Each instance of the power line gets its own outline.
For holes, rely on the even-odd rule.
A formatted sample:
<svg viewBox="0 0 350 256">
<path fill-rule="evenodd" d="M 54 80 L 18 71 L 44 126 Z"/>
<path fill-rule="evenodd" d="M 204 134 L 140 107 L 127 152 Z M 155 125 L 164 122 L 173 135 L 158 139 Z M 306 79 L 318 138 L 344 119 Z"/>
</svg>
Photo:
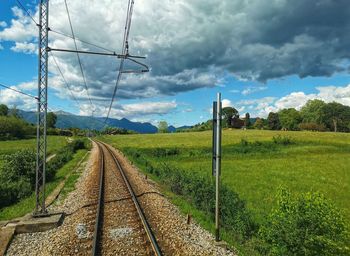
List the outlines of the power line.
<svg viewBox="0 0 350 256">
<path fill-rule="evenodd" d="M 130 30 L 131 24 L 131 19 L 133 10 L 134 0 L 129 0 L 128 3 L 128 8 L 124 33 L 122 49 L 122 54 L 128 54 L 128 38 Z M 109 117 L 112 107 L 114 100 L 122 74 L 122 72 L 124 65 L 125 58 L 122 58 L 120 64 L 116 82 L 115 86 L 111 100 L 107 114 L 105 121 L 105 123 L 106 123 Z"/>
<path fill-rule="evenodd" d="M 23 10 L 24 10 L 31 19 L 35 24 L 36 25 L 38 26 L 39 24 L 37 22 L 30 13 L 27 8 L 25 8 L 23 4 L 22 4 L 20 0 L 16 0 L 17 5 Z"/>
<path fill-rule="evenodd" d="M 12 88 L 9 86 L 3 85 L 5 84 L 0 83 L 0 87 L 1 86 L 8 89 L 21 94 L 35 99 L 37 100 L 38 99 L 37 97 L 32 95 L 16 89 Z"/>
<path fill-rule="evenodd" d="M 88 45 L 90 45 L 100 49 L 104 50 L 108 52 L 114 53 L 116 51 L 111 50 L 101 46 L 97 45 L 93 43 L 88 42 L 84 40 L 80 39 L 77 37 L 75 37 L 75 40 L 79 41 Z M 54 33 L 64 36 L 69 38 L 74 39 L 74 37 L 70 35 L 64 33 L 50 28 L 49 30 Z"/>
<path fill-rule="evenodd" d="M 62 71 L 61 70 L 59 66 L 53 53 L 54 52 L 50 52 L 50 54 L 54 61 L 55 65 L 61 76 L 67 89 L 69 90 L 72 97 L 77 103 L 80 109 L 80 103 L 76 97 L 74 96 L 73 92 L 69 86 L 66 79 L 65 78 Z"/>
<path fill-rule="evenodd" d="M 90 95 L 88 89 L 87 85 L 86 80 L 82 66 L 82 65 L 79 54 L 80 53 L 76 52 L 80 68 L 82 74 L 85 87 L 85 89 L 86 89 L 89 101 L 93 108 L 95 108 L 93 104 L 92 103 Z M 69 22 L 72 35 L 73 38 L 76 51 L 79 51 L 78 50 L 78 48 L 76 42 L 73 28 L 70 16 L 68 7 L 67 2 L 68 1 L 64 0 Z"/>
<path fill-rule="evenodd" d="M 109 52 L 113 53 L 116 51 L 111 50 L 93 43 L 91 43 L 85 40 L 80 39 L 76 37 L 72 37 L 72 36 L 56 30 L 54 29 L 48 28 L 48 30 L 52 32 L 69 38 L 74 39 L 88 45 L 90 45 L 95 47 Z M 16 0 L 17 5 L 24 11 L 25 11 L 28 17 L 33 21 L 35 25 L 39 26 L 39 25 L 35 19 L 33 17 L 26 7 L 19 1 L 21 0 Z"/>
</svg>

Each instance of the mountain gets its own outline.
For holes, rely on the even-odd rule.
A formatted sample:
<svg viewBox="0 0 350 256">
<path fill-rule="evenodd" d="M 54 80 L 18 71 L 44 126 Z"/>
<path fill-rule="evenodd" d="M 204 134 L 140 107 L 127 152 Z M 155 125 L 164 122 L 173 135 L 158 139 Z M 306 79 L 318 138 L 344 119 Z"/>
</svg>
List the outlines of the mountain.
<svg viewBox="0 0 350 256">
<path fill-rule="evenodd" d="M 182 130 L 189 129 L 193 127 L 194 126 L 190 126 L 185 125 L 185 126 L 178 127 L 175 129 L 179 131 L 180 130 Z"/>
<path fill-rule="evenodd" d="M 169 127 L 168 125 L 168 132 L 172 133 L 175 132 L 176 132 L 177 128 L 173 127 L 175 126 L 170 125 Z"/>
<path fill-rule="evenodd" d="M 83 129 L 90 129 L 101 130 L 107 125 L 108 126 L 122 128 L 135 131 L 139 133 L 157 133 L 157 127 L 149 123 L 133 122 L 125 118 L 119 119 L 115 119 L 111 118 L 105 123 L 104 122 L 105 118 L 97 117 L 81 116 L 62 111 L 58 111 L 54 113 L 58 116 L 57 117 L 56 127 L 61 128 L 71 128 L 73 127 Z M 36 112 L 19 110 L 19 115 L 28 122 L 35 124 L 36 122 Z"/>
</svg>

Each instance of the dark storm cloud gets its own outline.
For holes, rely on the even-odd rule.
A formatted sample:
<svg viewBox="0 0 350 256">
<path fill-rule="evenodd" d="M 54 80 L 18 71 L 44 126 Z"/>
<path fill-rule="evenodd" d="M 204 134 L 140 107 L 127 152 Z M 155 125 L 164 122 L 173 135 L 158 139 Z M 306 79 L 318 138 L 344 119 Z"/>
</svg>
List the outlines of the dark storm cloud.
<svg viewBox="0 0 350 256">
<path fill-rule="evenodd" d="M 131 54 L 147 55 L 146 63 L 151 67 L 151 72 L 144 75 L 124 75 L 116 97 L 123 98 L 145 98 L 163 95 L 171 95 L 200 88 L 218 85 L 225 72 L 241 79 L 256 80 L 261 82 L 290 75 L 307 76 L 330 76 L 336 72 L 348 71 L 350 40 L 350 5 L 348 0 L 259 0 L 252 1 L 244 0 L 194 0 L 190 1 L 151 0 L 147 1 L 136 1 L 130 37 L 130 50 Z M 82 1 L 71 1 L 70 5 L 74 27 L 78 37 L 118 51 L 120 50 L 125 14 L 125 4 L 121 1 L 92 1 L 88 6 Z M 96 99 L 105 100 L 110 98 L 116 77 L 119 60 L 113 58 L 89 57 L 83 56 L 82 60 L 91 93 Z M 79 91 L 83 90 L 82 82 L 76 56 L 59 54 L 57 58 L 60 63 L 69 83 Z M 0 41 L 10 40 L 30 43 L 29 36 L 23 37 L 23 31 L 33 31 L 32 38 L 36 37 L 36 29 L 28 29 L 30 22 L 16 10 L 18 19 L 28 25 L 23 26 L 12 24 L 0 32 Z M 61 2 L 52 0 L 50 21 L 53 28 L 69 33 L 64 7 Z M 65 48 L 75 47 L 71 40 L 52 35 L 50 44 Z M 62 83 L 56 81 L 56 88 L 63 87 Z M 81 98 L 87 98 L 82 91 Z M 84 9 L 84 15 L 79 11 Z"/>
<path fill-rule="evenodd" d="M 206 1 L 211 3 L 209 4 L 203 1 L 191 1 L 178 8 L 184 19 L 177 19 L 176 14 L 165 21 L 165 28 L 159 35 L 150 27 L 144 28 L 153 31 L 157 40 L 150 42 L 154 51 L 149 55 L 151 64 L 156 74 L 175 74 L 185 69 L 199 68 L 203 69 L 213 66 L 230 71 L 234 75 L 242 78 L 262 81 L 294 74 L 301 77 L 312 76 L 330 76 L 335 72 L 344 71 L 342 61 L 349 58 L 348 49 L 350 45 L 350 38 L 347 32 L 350 28 L 349 16 L 350 12 L 349 2 L 344 0 L 336 1 L 325 0 L 313 1 L 298 0 L 294 1 L 268 1 Z M 176 33 L 165 31 L 167 29 Z M 164 38 L 165 33 L 168 37 Z"/>
</svg>

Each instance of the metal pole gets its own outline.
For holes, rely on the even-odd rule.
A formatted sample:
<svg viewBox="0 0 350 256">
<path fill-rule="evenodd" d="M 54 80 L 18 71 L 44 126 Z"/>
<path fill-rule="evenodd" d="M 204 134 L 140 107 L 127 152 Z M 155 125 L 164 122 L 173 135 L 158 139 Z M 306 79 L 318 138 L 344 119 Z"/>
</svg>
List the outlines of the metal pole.
<svg viewBox="0 0 350 256">
<path fill-rule="evenodd" d="M 38 99 L 37 118 L 37 147 L 36 170 L 36 205 L 34 215 L 38 216 L 47 214 L 45 203 L 45 182 L 47 141 L 46 135 L 47 97 L 48 71 L 48 54 L 47 50 L 48 44 L 48 27 L 49 5 L 49 0 L 40 0 L 39 19 L 39 38 L 38 57 L 39 61 L 38 74 L 38 94 L 37 101 Z"/>
<path fill-rule="evenodd" d="M 216 198 L 215 217 L 216 242 L 220 241 L 220 236 L 219 207 L 219 193 L 220 177 L 221 169 L 220 171 L 221 165 L 221 160 L 220 162 L 221 156 L 221 94 L 217 92 L 217 97 L 216 128 L 216 162 L 215 160 L 216 167 L 215 165 L 216 173 Z"/>
</svg>

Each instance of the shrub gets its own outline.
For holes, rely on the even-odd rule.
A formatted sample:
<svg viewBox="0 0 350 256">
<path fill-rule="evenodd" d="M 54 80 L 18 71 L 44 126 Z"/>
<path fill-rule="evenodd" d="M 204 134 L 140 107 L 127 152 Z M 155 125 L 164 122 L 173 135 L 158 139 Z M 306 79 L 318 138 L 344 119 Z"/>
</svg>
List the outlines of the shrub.
<svg viewBox="0 0 350 256">
<path fill-rule="evenodd" d="M 4 159 L 4 164 L 1 169 L 0 177 L 1 181 L 15 182 L 23 178 L 27 179 L 31 184 L 35 183 L 36 154 L 33 150 L 24 149 L 26 150 L 21 150 L 9 155 L 5 155 L 3 159 Z"/>
<path fill-rule="evenodd" d="M 4 163 L 0 170 L 0 208 L 11 204 L 18 201 L 20 199 L 29 195 L 33 190 L 35 186 L 35 178 L 36 156 L 34 151 L 28 150 L 22 150 L 13 154 L 4 156 Z"/>
<path fill-rule="evenodd" d="M 264 254 L 279 255 L 349 255 L 350 251 L 346 244 L 348 236 L 344 220 L 339 211 L 331 202 L 324 198 L 324 196 L 318 193 L 309 193 L 303 194 L 296 198 L 292 197 L 289 191 L 281 189 L 278 199 L 278 207 L 270 213 L 267 221 L 260 231 L 260 236 L 266 245 Z"/>
<path fill-rule="evenodd" d="M 30 195 L 34 191 L 36 175 L 36 155 L 34 151 L 28 150 L 22 150 L 9 155 L 4 156 L 4 163 L 0 170 L 0 208 L 12 204 L 25 197 Z M 73 158 L 75 151 L 86 147 L 83 140 L 76 140 L 61 149 L 51 161 L 46 164 L 46 181 L 50 181 L 55 177 L 56 171 Z"/>
<path fill-rule="evenodd" d="M 323 132 L 327 130 L 327 127 L 326 129 L 325 125 L 312 122 L 308 122 L 310 123 L 301 123 L 299 124 L 299 128 L 300 130 L 315 131 L 319 131 Z"/>
<path fill-rule="evenodd" d="M 278 135 L 273 137 L 273 141 L 275 144 L 284 145 L 289 145 L 294 143 L 291 137 L 287 136 Z"/>
<path fill-rule="evenodd" d="M 215 181 L 207 177 L 200 176 L 194 172 L 190 173 L 168 165 L 164 163 L 157 167 L 147 168 L 145 170 L 153 172 L 156 176 L 160 177 L 163 182 L 170 187 L 171 191 L 178 195 L 182 195 L 198 209 L 204 212 L 212 218 L 214 218 L 215 202 Z M 257 231 L 257 225 L 253 220 L 250 213 L 246 207 L 245 202 L 238 197 L 240 196 L 225 185 L 223 183 L 221 186 L 221 212 L 220 212 L 222 224 L 226 229 L 231 231 L 244 240 L 249 238 Z"/>
<path fill-rule="evenodd" d="M 0 139 L 6 140 L 8 139 L 23 138 L 28 135 L 32 135 L 35 134 L 35 127 L 30 125 L 23 120 L 22 119 L 11 116 L 0 116 Z"/>
<path fill-rule="evenodd" d="M 73 153 L 80 149 L 82 149 L 86 148 L 84 140 L 80 139 L 78 139 L 73 141 L 66 147 L 70 148 L 70 149 Z"/>
<path fill-rule="evenodd" d="M 151 150 L 151 154 L 155 157 L 159 157 L 157 158 L 164 157 L 179 155 L 180 154 L 180 150 L 177 148 L 156 148 Z"/>
<path fill-rule="evenodd" d="M 241 139 L 240 143 L 235 145 L 230 149 L 234 152 L 232 153 L 245 154 L 264 153 L 268 152 L 275 151 L 277 150 L 276 145 L 270 142 L 260 142 L 262 141 L 248 142 L 247 140 L 243 139 Z"/>
</svg>

